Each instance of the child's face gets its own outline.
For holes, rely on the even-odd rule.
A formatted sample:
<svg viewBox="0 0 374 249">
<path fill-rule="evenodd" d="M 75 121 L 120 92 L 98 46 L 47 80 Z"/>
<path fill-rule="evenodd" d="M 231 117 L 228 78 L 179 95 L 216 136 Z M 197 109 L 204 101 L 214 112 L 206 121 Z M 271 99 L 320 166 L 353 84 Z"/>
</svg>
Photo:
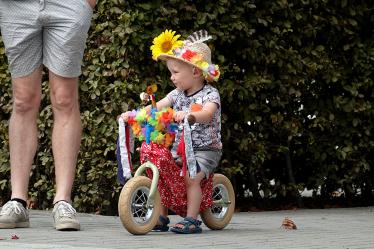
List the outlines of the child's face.
<svg viewBox="0 0 374 249">
<path fill-rule="evenodd" d="M 171 74 L 171 80 L 175 86 L 177 88 L 180 90 L 185 91 L 191 88 L 195 81 L 196 81 L 196 77 L 194 72 L 194 68 L 193 66 L 178 60 L 172 59 L 168 59 L 167 62 L 167 66 Z"/>
</svg>

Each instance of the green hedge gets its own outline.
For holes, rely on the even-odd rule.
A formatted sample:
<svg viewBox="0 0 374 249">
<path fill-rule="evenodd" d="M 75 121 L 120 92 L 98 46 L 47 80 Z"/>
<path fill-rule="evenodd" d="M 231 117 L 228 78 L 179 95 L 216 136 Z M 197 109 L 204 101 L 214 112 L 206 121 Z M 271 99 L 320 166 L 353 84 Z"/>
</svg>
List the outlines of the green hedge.
<svg viewBox="0 0 374 249">
<path fill-rule="evenodd" d="M 285 0 L 237 1 L 147 1 L 101 0 L 96 8 L 88 40 L 80 86 L 81 115 L 84 129 L 73 196 L 75 205 L 79 211 L 91 212 L 114 213 L 120 188 L 116 181 L 115 142 L 117 134 L 116 116 L 123 111 L 137 107 L 139 103 L 139 94 L 148 84 L 157 83 L 160 87 L 159 98 L 172 89 L 166 67 L 151 60 L 150 47 L 153 37 L 168 28 L 186 35 L 201 28 L 206 30 L 215 38 L 210 43 L 213 53 L 213 61 L 222 66 L 222 78 L 216 85 L 221 94 L 223 113 L 223 131 L 224 154 L 220 170 L 234 179 L 238 199 L 244 201 L 248 189 L 252 191 L 255 200 L 259 200 L 261 189 L 265 198 L 294 196 L 301 189 L 321 190 L 321 196 L 328 199 L 332 191 L 343 188 L 348 199 L 360 193 L 365 197 L 373 197 L 374 107 L 373 73 L 374 69 L 374 26 L 373 5 L 372 1 Z M 51 207 L 54 191 L 53 186 L 54 176 L 50 137 L 52 124 L 52 116 L 48 92 L 48 81 L 43 81 L 44 92 L 39 123 L 40 144 L 31 178 L 29 194 L 38 209 Z M 11 87 L 3 46 L 0 47 L 0 109 L 0 188 L 3 201 L 9 197 L 8 124 L 11 108 Z"/>
</svg>

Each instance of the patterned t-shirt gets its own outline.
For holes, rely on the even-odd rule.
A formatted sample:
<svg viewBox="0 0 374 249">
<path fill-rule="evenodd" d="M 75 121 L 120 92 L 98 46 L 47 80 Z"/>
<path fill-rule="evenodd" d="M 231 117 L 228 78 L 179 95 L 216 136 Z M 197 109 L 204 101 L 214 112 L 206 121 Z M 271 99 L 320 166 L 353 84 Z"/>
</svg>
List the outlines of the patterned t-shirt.
<svg viewBox="0 0 374 249">
<path fill-rule="evenodd" d="M 191 131 L 192 143 L 194 150 L 222 150 L 221 135 L 221 109 L 220 96 L 218 90 L 210 85 L 205 84 L 203 88 L 197 92 L 189 96 L 187 96 L 185 92 L 175 89 L 167 95 L 168 99 L 171 101 L 173 109 L 176 111 L 180 111 L 191 112 L 191 106 L 198 106 L 202 107 L 206 102 L 216 103 L 218 108 L 213 117 L 210 123 L 202 124 L 204 123 L 196 123 L 191 126 Z M 180 124 L 176 135 L 176 139 L 173 146 L 173 150 L 175 151 L 179 143 L 182 129 L 184 125 Z"/>
</svg>

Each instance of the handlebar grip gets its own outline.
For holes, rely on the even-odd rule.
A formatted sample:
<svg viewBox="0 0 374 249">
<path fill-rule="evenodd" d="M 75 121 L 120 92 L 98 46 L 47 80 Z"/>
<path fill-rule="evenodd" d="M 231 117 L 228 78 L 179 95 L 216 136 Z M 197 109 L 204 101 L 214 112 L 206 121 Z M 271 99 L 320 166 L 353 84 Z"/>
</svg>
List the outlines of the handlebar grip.
<svg viewBox="0 0 374 249">
<path fill-rule="evenodd" d="M 192 124 L 196 123 L 196 118 L 193 114 L 189 114 L 187 117 L 187 122 L 188 120 L 189 125 L 194 125 Z"/>
</svg>

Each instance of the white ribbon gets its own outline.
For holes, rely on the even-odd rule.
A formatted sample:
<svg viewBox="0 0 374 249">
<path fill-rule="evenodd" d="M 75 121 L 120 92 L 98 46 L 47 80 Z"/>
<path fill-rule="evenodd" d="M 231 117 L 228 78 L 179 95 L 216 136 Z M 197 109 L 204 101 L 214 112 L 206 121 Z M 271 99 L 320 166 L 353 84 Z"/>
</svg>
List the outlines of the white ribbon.
<svg viewBox="0 0 374 249">
<path fill-rule="evenodd" d="M 130 128 L 129 130 L 128 126 L 127 129 L 124 121 L 121 116 L 118 121 L 119 125 L 119 152 L 116 153 L 120 153 L 120 159 L 122 167 L 123 177 L 127 180 L 131 178 L 132 178 L 131 171 L 132 166 L 131 163 L 131 154 L 129 154 L 134 152 L 134 142 L 133 135 Z M 129 133 L 129 141 L 127 141 L 127 134 L 125 133 Z M 128 151 L 127 142 L 130 144 L 129 149 Z"/>
<path fill-rule="evenodd" d="M 195 178 L 197 173 L 197 169 L 196 160 L 192 144 L 191 130 L 187 117 L 188 115 L 185 116 L 183 125 L 184 133 L 185 153 L 186 157 L 187 169 L 189 173 L 190 178 Z"/>
</svg>

